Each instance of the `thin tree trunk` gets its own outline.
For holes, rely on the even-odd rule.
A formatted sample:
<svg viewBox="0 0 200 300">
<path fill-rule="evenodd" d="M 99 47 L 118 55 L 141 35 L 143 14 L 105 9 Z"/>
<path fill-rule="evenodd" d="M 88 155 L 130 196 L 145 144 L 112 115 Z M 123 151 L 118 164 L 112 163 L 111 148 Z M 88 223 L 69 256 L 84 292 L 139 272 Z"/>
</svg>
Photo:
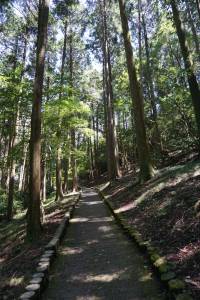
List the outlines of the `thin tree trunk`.
<svg viewBox="0 0 200 300">
<path fill-rule="evenodd" d="M 25 169 L 26 160 L 27 156 L 28 148 L 28 144 L 27 144 L 25 139 L 26 127 L 26 122 L 24 122 L 23 127 L 23 131 L 22 138 L 23 148 L 22 155 L 23 159 L 21 163 L 20 170 L 19 178 L 18 191 L 20 192 L 22 191 L 23 181 Z"/>
<path fill-rule="evenodd" d="M 60 146 L 58 146 L 57 151 L 56 168 L 56 201 L 63 199 L 64 196 L 62 188 L 62 170 L 61 155 L 62 151 Z"/>
<path fill-rule="evenodd" d="M 75 130 L 73 127 L 71 130 L 71 159 L 72 177 L 72 191 L 74 192 L 78 191 L 78 183 L 77 170 L 76 153 L 76 135 Z M 73 71 L 74 73 L 73 66 L 73 38 L 72 31 L 71 29 L 70 36 L 70 40 L 69 42 L 70 46 L 69 63 L 70 81 L 70 85 L 71 89 L 70 94 L 71 96 L 73 92 Z"/>
<path fill-rule="evenodd" d="M 66 159 L 66 157 L 63 161 L 64 174 L 63 189 L 63 193 L 68 193 L 68 180 L 69 164 L 69 159 Z"/>
<path fill-rule="evenodd" d="M 107 24 L 107 13 L 106 2 L 107 1 L 103 0 L 102 14 L 103 22 L 103 47 L 104 65 L 105 85 L 106 91 L 105 96 L 106 94 L 106 98 L 107 110 L 106 108 L 107 116 L 107 140 L 106 138 L 107 144 L 108 154 L 107 158 L 108 164 L 108 170 L 109 178 L 112 179 L 116 178 L 121 176 L 120 172 L 119 163 L 119 159 L 117 139 L 116 132 L 114 116 L 113 103 L 113 99 L 112 78 L 112 74 L 110 56 L 110 51 L 108 43 Z"/>
<path fill-rule="evenodd" d="M 161 153 L 162 151 L 162 147 L 160 131 L 158 126 L 157 115 L 157 111 L 155 95 L 154 90 L 152 75 L 152 67 L 150 63 L 150 59 L 149 46 L 148 37 L 146 29 L 146 25 L 144 15 L 142 15 L 142 19 L 144 34 L 145 46 L 146 58 L 147 78 L 149 90 L 151 106 L 152 110 L 152 117 L 154 124 L 154 128 L 156 145 L 155 145 L 157 152 Z"/>
<path fill-rule="evenodd" d="M 23 189 L 22 190 L 23 185 L 23 181 L 24 177 L 25 168 L 27 153 L 27 147 L 28 147 L 27 145 L 23 151 L 23 162 L 20 168 L 20 172 L 19 183 L 18 190 L 20 193 Z"/>
<path fill-rule="evenodd" d="M 199 40 L 196 30 L 194 22 L 192 17 L 192 13 L 190 7 L 190 3 L 189 5 L 188 0 L 185 0 L 186 8 L 187 8 L 188 20 L 191 27 L 192 32 L 195 46 L 197 55 L 199 61 L 200 63 L 200 49 Z"/>
<path fill-rule="evenodd" d="M 42 98 L 43 86 L 44 74 L 45 58 L 47 39 L 47 32 L 49 9 L 49 0 L 39 0 L 38 26 L 37 45 L 36 66 L 36 70 L 34 86 L 32 111 L 31 122 L 30 154 L 30 182 L 29 180 L 30 195 L 28 208 L 27 229 L 27 236 L 31 239 L 37 239 L 41 231 L 41 210 L 40 206 L 41 204 L 40 197 L 41 179 L 40 175 L 41 161 L 41 110 Z"/>
<path fill-rule="evenodd" d="M 25 163 L 25 167 L 23 176 L 22 185 L 22 189 L 23 193 L 24 193 L 28 192 L 29 178 L 29 162 L 28 149 L 28 145 L 27 147 L 27 151 Z"/>
<path fill-rule="evenodd" d="M 124 0 L 119 0 L 119 4 L 122 26 L 126 56 L 128 73 L 129 75 L 129 80 L 131 96 L 134 110 L 134 115 L 136 132 L 136 136 L 138 151 L 140 171 L 140 177 L 141 181 L 145 181 L 151 178 L 153 174 L 153 169 L 150 158 L 148 146 L 147 142 L 145 125 L 144 120 L 144 116 L 143 97 L 141 92 L 139 83 L 137 77 L 136 70 L 133 59 L 133 52 L 131 42 L 130 34 L 128 24 L 128 20 L 125 11 L 125 4 Z"/>
<path fill-rule="evenodd" d="M 200 90 L 198 84 L 197 79 L 194 72 L 191 58 L 189 49 L 186 38 L 186 34 L 184 30 L 183 25 L 181 21 L 177 5 L 175 0 L 170 0 L 173 16 L 173 18 L 177 33 L 184 62 L 185 68 L 187 75 L 189 87 L 193 104 L 196 121 L 198 132 L 198 138 L 200 144 L 200 94 Z"/>
<path fill-rule="evenodd" d="M 112 82 L 112 71 L 110 55 L 110 49 L 108 44 L 107 46 L 108 66 L 108 86 L 109 94 L 108 101 L 108 113 L 109 111 L 108 119 L 109 117 L 108 122 L 110 126 L 111 147 L 112 163 L 112 168 L 114 168 L 113 174 L 112 178 L 119 177 L 121 177 L 119 162 L 119 153 L 118 146 L 116 129 L 115 122 L 114 108 L 113 105 L 114 100 Z M 107 26 L 106 29 L 107 31 Z"/>
<path fill-rule="evenodd" d="M 17 128 L 17 124 L 19 117 L 19 98 L 18 100 L 15 107 L 14 108 L 13 117 L 10 121 L 10 131 L 9 144 L 7 162 L 8 173 L 7 182 L 8 193 L 7 206 L 7 220 L 10 221 L 13 217 L 13 205 L 14 197 L 15 177 L 15 171 L 16 165 L 14 155 L 14 149 L 16 145 Z M 14 54 L 15 59 L 14 60 L 13 71 L 15 72 L 17 65 L 18 45 L 18 37 L 16 37 L 15 47 Z M 13 80 L 16 81 L 17 79 L 14 74 Z M 22 75 L 20 79 L 19 81 L 21 81 L 22 77 Z"/>
<path fill-rule="evenodd" d="M 71 142 L 72 150 L 71 159 L 72 175 L 72 191 L 74 192 L 78 191 L 78 183 L 77 170 L 76 153 L 75 155 L 76 147 L 76 141 L 75 130 L 73 129 L 71 129 Z"/>
<path fill-rule="evenodd" d="M 64 197 L 62 186 L 62 161 L 61 163 L 62 156 L 62 152 L 61 145 L 58 145 L 57 149 L 56 166 L 56 202 Z M 64 39 L 62 57 L 61 69 L 60 86 L 59 100 L 60 102 L 63 93 L 64 75 L 64 71 L 66 56 L 67 35 L 67 22 L 66 20 L 64 27 Z M 59 134 L 60 128 L 60 124 L 57 133 L 58 139 L 59 141 L 60 140 L 60 132 Z M 58 141 L 58 142 L 59 144 L 60 142 Z"/>
<path fill-rule="evenodd" d="M 140 80 L 142 83 L 142 29 L 141 22 L 142 24 L 141 19 L 141 0 L 138 0 L 138 35 L 139 51 L 139 68 Z"/>
<path fill-rule="evenodd" d="M 110 145 L 109 147 L 110 141 L 108 133 L 108 120 L 107 105 L 106 88 L 106 69 L 105 60 L 105 56 L 104 54 L 103 63 L 103 94 L 104 112 L 104 131 L 106 142 L 106 146 L 107 164 L 108 174 L 111 174 L 111 163 L 109 159 L 109 153 Z"/>
<path fill-rule="evenodd" d="M 4 189 L 6 189 L 7 185 L 8 171 L 7 165 L 8 161 L 9 144 L 9 140 L 6 136 L 5 143 L 3 154 L 2 157 L 3 155 L 3 163 L 2 170 L 1 187 Z"/>
<path fill-rule="evenodd" d="M 92 139 L 90 139 L 91 141 L 92 151 L 94 155 L 94 177 L 97 178 L 98 176 L 98 158 L 97 149 L 98 139 L 97 141 L 98 137 L 97 128 L 95 128 L 95 126 L 98 122 L 95 121 L 95 119 L 94 114 L 95 110 L 93 106 L 93 103 L 92 106 L 92 112 L 93 110 L 92 119 L 92 127 L 94 134 L 95 132 L 94 137 L 92 142 Z M 97 117 L 97 110 L 96 112 L 96 119 Z"/>
<path fill-rule="evenodd" d="M 196 0 L 196 5 L 199 17 L 200 19 L 200 1 L 198 0 Z"/>
<path fill-rule="evenodd" d="M 6 128 L 5 123 L 6 125 L 6 120 L 5 111 L 4 114 L 2 118 L 3 119 L 2 122 L 1 139 L 0 147 L 1 149 L 1 180 L 0 184 L 2 189 L 5 189 L 6 187 L 7 169 L 6 165 L 7 163 L 8 145 L 9 144 L 5 128 Z"/>
<path fill-rule="evenodd" d="M 96 140 L 97 154 L 98 156 L 99 142 L 99 105 L 97 105 L 96 114 Z"/>
</svg>

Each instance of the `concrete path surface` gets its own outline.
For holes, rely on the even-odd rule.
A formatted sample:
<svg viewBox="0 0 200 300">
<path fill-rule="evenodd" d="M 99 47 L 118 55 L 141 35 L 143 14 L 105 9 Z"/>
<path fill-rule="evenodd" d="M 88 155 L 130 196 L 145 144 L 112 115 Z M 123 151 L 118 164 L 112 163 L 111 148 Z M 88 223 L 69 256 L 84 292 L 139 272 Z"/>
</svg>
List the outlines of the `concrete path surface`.
<svg viewBox="0 0 200 300">
<path fill-rule="evenodd" d="M 85 189 L 76 210 L 59 251 L 59 255 L 51 271 L 50 283 L 42 299 L 45 300 L 60 300 L 64 299 L 75 300 L 98 300 L 103 299 L 107 300 L 111 299 L 116 300 L 162 300 L 166 299 L 164 294 L 158 282 L 152 275 L 143 256 L 139 254 L 135 245 L 126 237 L 110 215 L 109 211 L 94 190 L 90 189 Z"/>
</svg>

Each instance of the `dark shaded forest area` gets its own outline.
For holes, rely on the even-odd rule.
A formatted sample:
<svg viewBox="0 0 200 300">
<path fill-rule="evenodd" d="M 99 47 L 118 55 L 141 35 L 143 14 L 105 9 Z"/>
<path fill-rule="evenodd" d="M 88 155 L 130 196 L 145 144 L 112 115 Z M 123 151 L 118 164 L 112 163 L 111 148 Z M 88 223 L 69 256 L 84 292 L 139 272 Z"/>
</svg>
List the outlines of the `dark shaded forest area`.
<svg viewBox="0 0 200 300">
<path fill-rule="evenodd" d="M 0 6 L 0 227 L 0 299 L 17 299 L 28 281 L 40 255 L 61 221 L 74 196 L 84 187 L 102 187 L 106 182 L 105 195 L 109 196 L 116 211 L 125 218 L 130 226 L 137 228 L 144 240 L 149 242 L 173 265 L 177 276 L 184 282 L 185 289 L 192 299 L 200 299 L 200 127 L 200 0 L 120 0 L 116 1 L 96 0 L 1 0 Z"/>
</svg>

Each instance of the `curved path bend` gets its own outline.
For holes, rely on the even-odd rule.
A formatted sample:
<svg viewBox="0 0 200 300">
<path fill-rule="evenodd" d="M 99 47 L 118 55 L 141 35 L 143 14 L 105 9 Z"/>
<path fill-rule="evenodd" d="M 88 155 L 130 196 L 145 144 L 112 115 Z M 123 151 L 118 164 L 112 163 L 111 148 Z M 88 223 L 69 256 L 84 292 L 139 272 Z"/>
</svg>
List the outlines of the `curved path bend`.
<svg viewBox="0 0 200 300">
<path fill-rule="evenodd" d="M 139 254 L 135 245 L 126 237 L 110 215 L 104 204 L 94 190 L 90 189 L 85 189 L 82 194 L 82 198 L 76 208 L 74 216 L 71 220 L 67 233 L 60 248 L 58 257 L 52 270 L 49 286 L 43 296 L 43 300 L 104 300 L 162 300 L 166 299 L 158 281 L 153 276 L 143 256 Z"/>
</svg>

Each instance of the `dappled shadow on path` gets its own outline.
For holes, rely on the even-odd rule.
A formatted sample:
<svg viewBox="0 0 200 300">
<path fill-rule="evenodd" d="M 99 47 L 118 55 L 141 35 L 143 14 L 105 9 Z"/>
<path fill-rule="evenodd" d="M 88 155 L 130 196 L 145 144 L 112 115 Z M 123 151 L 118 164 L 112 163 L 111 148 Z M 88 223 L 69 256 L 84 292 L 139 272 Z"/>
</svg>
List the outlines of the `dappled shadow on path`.
<svg viewBox="0 0 200 300">
<path fill-rule="evenodd" d="M 65 239 L 58 259 L 52 271 L 49 287 L 42 299 L 60 299 L 58 300 L 67 299 L 77 300 L 86 299 L 128 299 L 136 300 L 149 299 L 147 300 L 165 299 L 162 293 L 159 285 L 153 277 L 143 257 L 141 257 L 131 242 L 125 237 L 109 215 L 106 209 L 94 191 L 87 189 L 83 194 L 75 213 Z"/>
</svg>

